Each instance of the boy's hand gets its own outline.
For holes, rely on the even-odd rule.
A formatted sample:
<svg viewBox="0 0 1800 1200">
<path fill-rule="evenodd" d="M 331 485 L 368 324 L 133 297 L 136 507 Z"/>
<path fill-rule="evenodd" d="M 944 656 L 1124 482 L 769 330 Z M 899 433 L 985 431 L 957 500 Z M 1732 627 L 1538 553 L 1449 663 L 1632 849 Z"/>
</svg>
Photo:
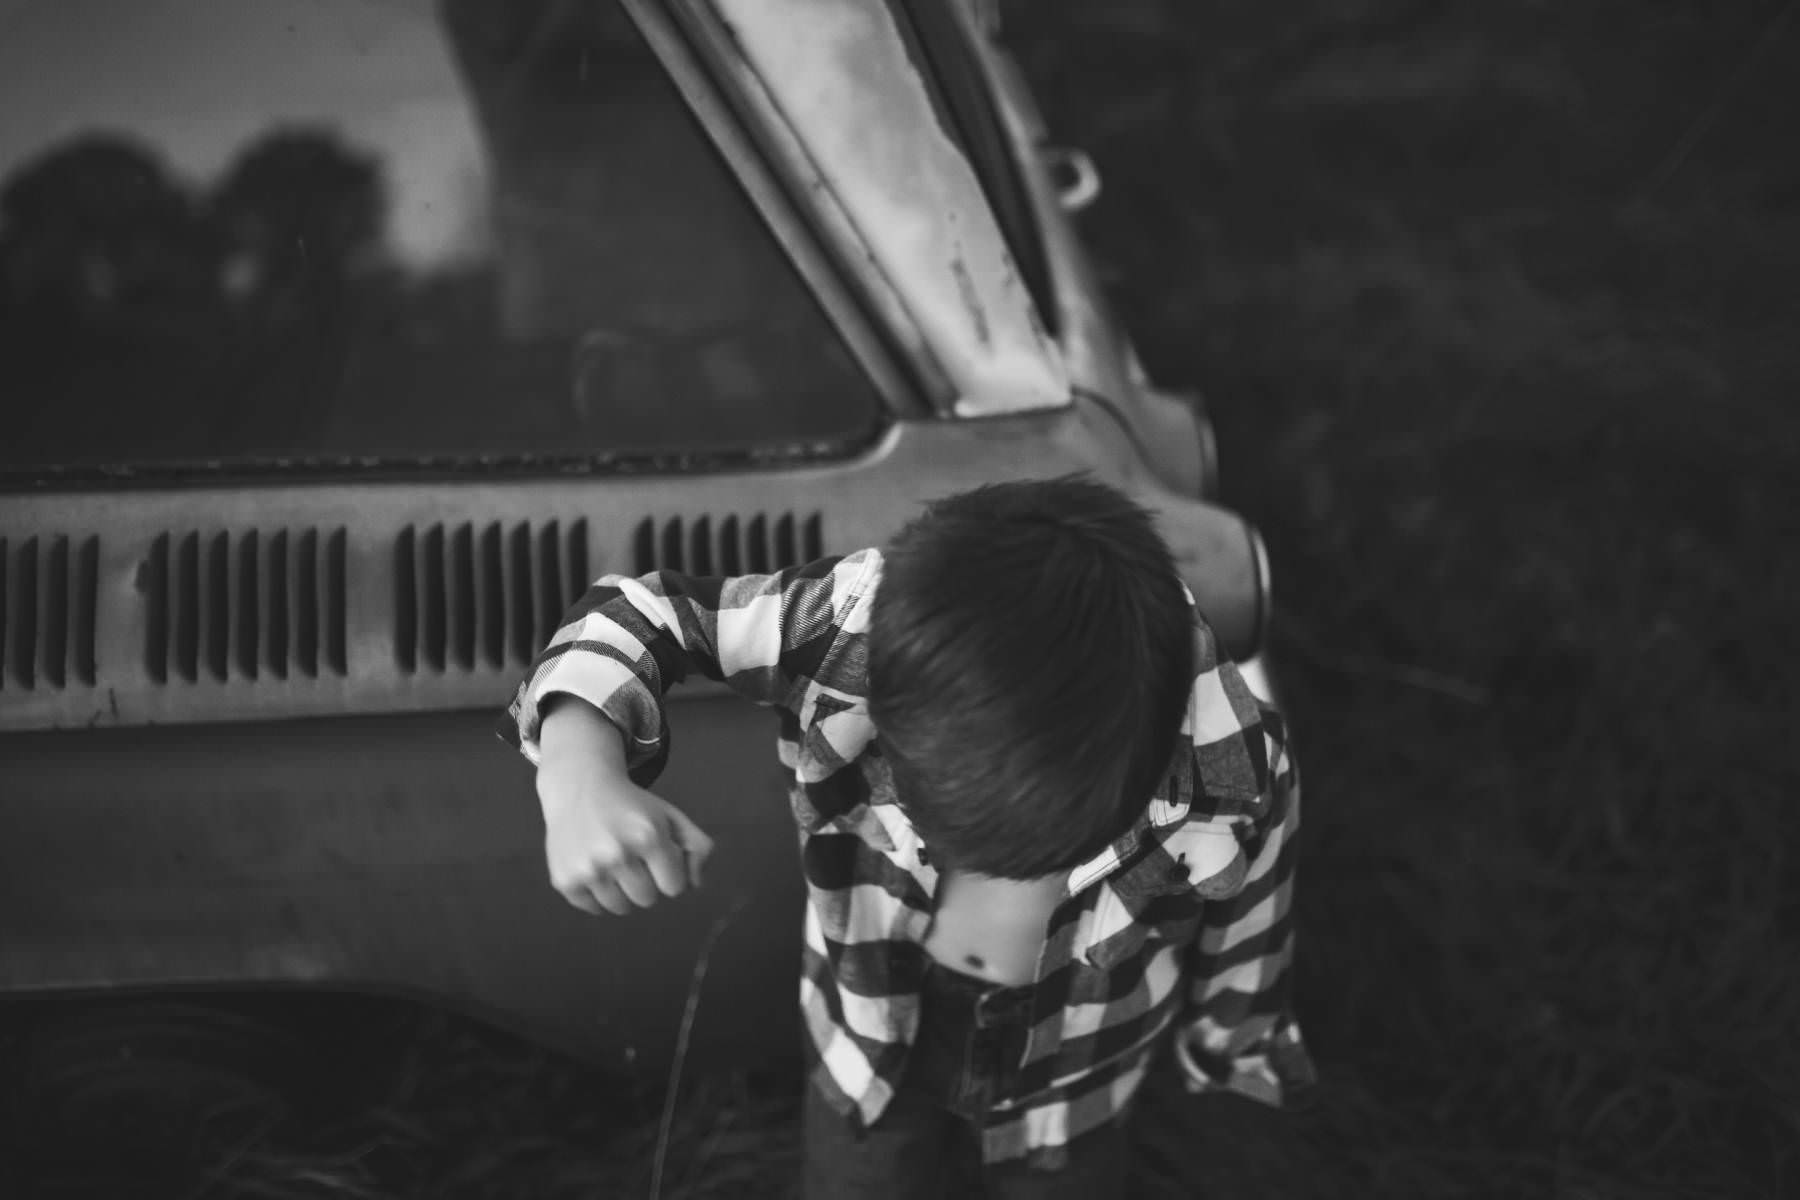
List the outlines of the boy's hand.
<svg viewBox="0 0 1800 1200">
<path fill-rule="evenodd" d="M 587 703 L 566 697 L 544 718 L 537 788 L 546 824 L 546 853 L 552 886 L 572 905 L 586 912 L 624 915 L 701 884 L 701 868 L 714 847 L 711 839 L 679 809 L 630 781 L 625 772 L 624 751 L 619 731 Z"/>
<path fill-rule="evenodd" d="M 711 839 L 677 808 L 650 792 L 627 782 L 602 789 L 591 781 L 569 780 L 540 770 L 539 788 L 546 821 L 546 849 L 551 885 L 572 905 L 586 912 L 620 915 L 655 904 L 661 897 L 679 897 L 690 885 L 700 887 L 702 865 L 713 848 Z"/>
</svg>

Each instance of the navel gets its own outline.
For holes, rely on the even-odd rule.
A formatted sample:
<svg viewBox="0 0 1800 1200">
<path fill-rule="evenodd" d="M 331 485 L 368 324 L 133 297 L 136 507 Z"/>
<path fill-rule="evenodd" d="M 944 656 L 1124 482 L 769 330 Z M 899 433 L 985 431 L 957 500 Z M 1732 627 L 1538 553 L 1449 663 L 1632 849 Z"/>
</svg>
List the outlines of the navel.
<svg viewBox="0 0 1800 1200">
<path fill-rule="evenodd" d="M 979 956 L 971 954 L 965 954 L 964 959 L 965 965 L 978 970 L 985 969 L 985 961 Z"/>
</svg>

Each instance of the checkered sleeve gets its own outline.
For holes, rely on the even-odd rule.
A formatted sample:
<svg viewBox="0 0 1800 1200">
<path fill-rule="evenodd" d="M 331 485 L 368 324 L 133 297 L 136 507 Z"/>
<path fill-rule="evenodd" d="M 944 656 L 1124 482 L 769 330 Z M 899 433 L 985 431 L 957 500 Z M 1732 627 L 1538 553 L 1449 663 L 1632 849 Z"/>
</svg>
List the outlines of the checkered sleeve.
<svg viewBox="0 0 1800 1200">
<path fill-rule="evenodd" d="M 793 707 L 841 634 L 844 610 L 875 552 L 867 551 L 843 557 L 829 557 L 769 575 L 696 578 L 665 570 L 634 578 L 617 575 L 601 576 L 572 608 L 515 693 L 500 733 L 536 764 L 543 703 L 554 694 L 574 695 L 591 703 L 626 734 L 631 776 L 642 785 L 654 780 L 666 762 L 669 733 L 664 698 L 668 688 L 695 671 L 762 705 Z"/>
<path fill-rule="evenodd" d="M 1314 1081 L 1314 1071 L 1291 1008 L 1290 981 L 1294 939 L 1292 903 L 1300 809 L 1300 781 L 1278 712 L 1257 700 L 1259 720 L 1244 729 L 1241 744 L 1260 760 L 1262 793 L 1251 806 L 1255 819 L 1240 827 L 1241 885 L 1232 894 L 1208 898 L 1192 961 L 1186 1017 L 1175 1049 L 1190 1091 L 1230 1090 L 1277 1106 L 1295 1101 Z"/>
</svg>

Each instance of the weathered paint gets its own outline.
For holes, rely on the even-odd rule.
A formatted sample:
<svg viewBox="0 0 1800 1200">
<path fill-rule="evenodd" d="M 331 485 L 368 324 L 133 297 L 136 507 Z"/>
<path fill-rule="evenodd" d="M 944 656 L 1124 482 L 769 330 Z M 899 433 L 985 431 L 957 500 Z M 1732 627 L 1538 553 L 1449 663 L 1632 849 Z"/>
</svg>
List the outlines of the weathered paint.
<svg viewBox="0 0 1800 1200">
<path fill-rule="evenodd" d="M 1189 496 L 1207 495 L 1217 485 L 1205 451 L 1210 430 L 1204 427 L 1196 399 L 1158 390 L 1147 380 L 1127 335 L 1106 301 L 1105 292 L 1040 155 L 1047 149 L 1048 130 L 1021 72 L 1002 47 L 990 42 L 976 46 L 993 82 L 1003 125 L 1014 147 L 1050 266 L 1064 366 L 1079 403 L 1091 399 L 1118 416 L 1144 460 L 1164 483 Z"/>
<path fill-rule="evenodd" d="M 721 47 L 753 75 L 770 110 L 763 118 L 782 123 L 804 149 L 813 179 L 801 181 L 808 196 L 840 209 L 847 221 L 835 227 L 853 241 L 837 248 L 846 264 L 875 272 L 877 289 L 898 297 L 936 371 L 950 384 L 952 409 L 960 415 L 987 415 L 1067 404 L 1070 390 L 1057 345 L 1045 334 L 974 171 L 943 125 L 890 9 L 875 0 L 710 0 L 709 9 L 730 33 L 730 46 Z"/>
</svg>

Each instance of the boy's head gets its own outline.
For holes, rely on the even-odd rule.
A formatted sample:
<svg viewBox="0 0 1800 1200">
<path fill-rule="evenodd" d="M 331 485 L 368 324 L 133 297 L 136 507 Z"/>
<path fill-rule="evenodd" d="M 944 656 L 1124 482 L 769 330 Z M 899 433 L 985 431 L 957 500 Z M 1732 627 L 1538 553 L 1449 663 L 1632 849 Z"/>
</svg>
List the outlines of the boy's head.
<svg viewBox="0 0 1800 1200">
<path fill-rule="evenodd" d="M 1169 766 L 1192 684 L 1194 616 L 1167 548 L 1147 512 L 1111 486 L 1080 476 L 989 485 L 936 501 L 890 541 L 872 613 L 869 646 L 870 711 L 902 805 L 939 866 L 1023 880 L 1069 869 L 1097 853 L 1131 826 Z"/>
</svg>

